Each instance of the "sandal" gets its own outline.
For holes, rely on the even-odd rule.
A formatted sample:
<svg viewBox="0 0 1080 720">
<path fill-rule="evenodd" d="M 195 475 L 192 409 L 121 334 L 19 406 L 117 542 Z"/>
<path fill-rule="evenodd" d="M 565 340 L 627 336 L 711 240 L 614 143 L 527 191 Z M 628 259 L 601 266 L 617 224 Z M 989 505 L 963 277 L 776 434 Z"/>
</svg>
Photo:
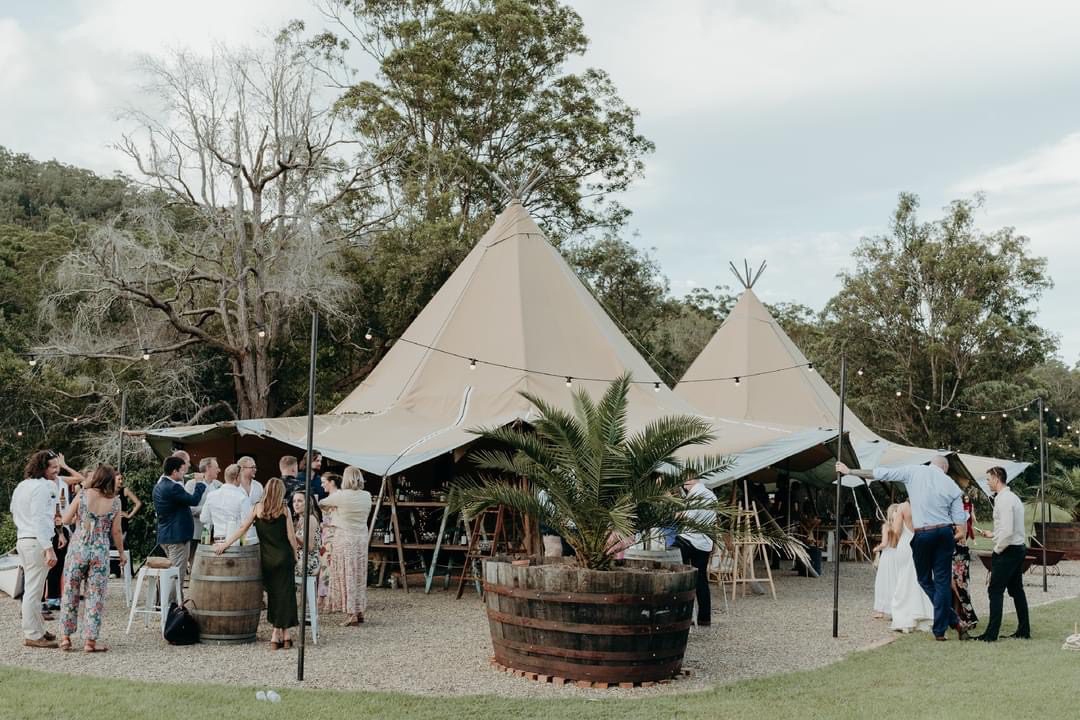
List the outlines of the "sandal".
<svg viewBox="0 0 1080 720">
<path fill-rule="evenodd" d="M 270 646 L 271 650 L 279 650 L 284 646 L 282 642 L 274 640 L 270 640 Z"/>
<path fill-rule="evenodd" d="M 65 637 L 60 640 L 59 648 L 61 651 L 68 652 L 72 652 L 74 648 L 73 647 L 70 637 Z"/>
<path fill-rule="evenodd" d="M 291 638 L 283 641 L 283 645 L 284 649 L 292 649 L 293 645 L 293 642 Z"/>
<path fill-rule="evenodd" d="M 100 653 L 108 651 L 108 647 L 102 646 L 97 646 L 95 642 L 91 641 L 84 644 L 83 653 Z"/>
</svg>

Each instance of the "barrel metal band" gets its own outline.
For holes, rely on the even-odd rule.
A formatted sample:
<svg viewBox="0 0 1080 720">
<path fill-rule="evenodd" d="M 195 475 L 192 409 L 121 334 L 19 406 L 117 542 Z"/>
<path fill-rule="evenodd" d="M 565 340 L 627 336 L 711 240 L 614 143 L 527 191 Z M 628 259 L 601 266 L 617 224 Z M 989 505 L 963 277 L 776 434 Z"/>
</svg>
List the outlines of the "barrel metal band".
<svg viewBox="0 0 1080 720">
<path fill-rule="evenodd" d="M 645 623 L 638 625 L 623 625 L 589 624 L 547 620 L 523 617 L 500 612 L 489 607 L 487 613 L 489 619 L 505 624 L 543 630 L 549 630 L 575 634 L 598 635 L 639 635 L 676 632 L 689 629 L 691 623 L 690 619 L 665 624 L 655 623 Z"/>
<path fill-rule="evenodd" d="M 502 584 L 485 582 L 483 587 L 486 593 L 508 597 L 546 602 L 557 602 L 579 604 L 624 605 L 641 605 L 654 606 L 674 602 L 692 602 L 695 598 L 695 589 L 674 593 L 632 594 L 624 593 L 572 593 L 552 591 L 542 591 L 525 588 L 514 588 Z"/>
<path fill-rule="evenodd" d="M 197 616 L 220 617 L 236 617 L 256 615 L 261 614 L 262 608 L 241 609 L 233 610 L 200 610 L 192 607 L 191 614 Z"/>
</svg>

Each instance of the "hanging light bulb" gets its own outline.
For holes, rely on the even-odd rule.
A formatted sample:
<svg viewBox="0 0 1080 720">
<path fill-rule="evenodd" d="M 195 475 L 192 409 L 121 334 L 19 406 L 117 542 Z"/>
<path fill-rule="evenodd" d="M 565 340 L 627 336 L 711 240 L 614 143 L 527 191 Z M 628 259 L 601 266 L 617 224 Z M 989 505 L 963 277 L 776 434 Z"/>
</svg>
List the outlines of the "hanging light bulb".
<svg viewBox="0 0 1080 720">
<path fill-rule="evenodd" d="M 29 359 L 28 363 L 31 367 L 35 367 L 37 364 L 37 359 L 33 356 L 32 355 Z"/>
<path fill-rule="evenodd" d="M 962 413 L 958 411 L 955 414 L 957 418 L 961 418 L 962 417 Z"/>
<path fill-rule="evenodd" d="M 734 379 L 735 386 L 736 385 L 740 385 L 741 383 L 740 377 L 736 376 Z"/>
<path fill-rule="evenodd" d="M 1002 418 L 1006 418 L 1008 417 L 1008 413 L 1002 413 Z"/>
<path fill-rule="evenodd" d="M 987 415 L 981 415 L 980 418 L 982 420 L 986 420 Z"/>
<path fill-rule="evenodd" d="M 261 339 L 266 337 L 266 331 L 264 328 L 260 327 L 259 328 L 257 332 L 257 336 Z"/>
<path fill-rule="evenodd" d="M 22 437 L 23 435 L 23 431 L 20 430 L 16 432 L 17 437 Z"/>
<path fill-rule="evenodd" d="M 367 340 L 370 341 L 373 337 L 372 331 L 370 327 L 366 330 L 364 337 L 366 341 Z"/>
<path fill-rule="evenodd" d="M 149 349 L 145 348 L 143 348 L 142 356 L 141 357 L 143 361 L 147 361 L 150 360 L 150 353 Z"/>
<path fill-rule="evenodd" d="M 572 377 L 568 376 L 567 375 L 565 383 L 566 387 L 571 387 L 572 385 Z"/>
<path fill-rule="evenodd" d="M 73 423 L 78 423 L 80 419 L 79 417 L 75 417 L 71 419 Z"/>
<path fill-rule="evenodd" d="M 896 397 L 902 397 L 902 391 L 898 391 L 900 390 L 896 391 Z"/>
<path fill-rule="evenodd" d="M 474 359 L 470 359 L 469 369 L 471 370 L 475 370 L 477 365 L 477 361 Z"/>
<path fill-rule="evenodd" d="M 654 392 L 659 392 L 660 390 L 660 383 L 655 381 L 654 386 Z"/>
<path fill-rule="evenodd" d="M 932 410 L 931 409 L 931 407 L 929 403 L 928 402 L 925 406 L 925 410 L 928 411 Z"/>
<path fill-rule="evenodd" d="M 857 375 L 861 377 L 862 376 L 864 375 L 864 371 L 861 369 L 860 368 L 857 372 Z"/>
<path fill-rule="evenodd" d="M 814 366 L 813 362 L 809 362 L 807 366 L 808 371 L 812 372 L 813 370 L 814 372 Z"/>
</svg>

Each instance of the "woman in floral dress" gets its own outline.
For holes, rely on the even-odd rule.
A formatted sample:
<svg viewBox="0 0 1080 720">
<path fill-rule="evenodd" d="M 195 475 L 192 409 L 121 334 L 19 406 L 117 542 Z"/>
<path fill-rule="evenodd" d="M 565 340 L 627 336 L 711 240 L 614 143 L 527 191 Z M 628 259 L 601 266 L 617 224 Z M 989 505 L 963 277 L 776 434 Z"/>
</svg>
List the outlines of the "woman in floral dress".
<svg viewBox="0 0 1080 720">
<path fill-rule="evenodd" d="M 64 565 L 61 607 L 61 649 L 67 651 L 73 650 L 71 638 L 77 630 L 81 586 L 86 583 L 83 624 L 84 652 L 105 652 L 108 648 L 96 644 L 101 628 L 108 577 L 110 537 L 120 554 L 120 563 L 125 563 L 122 530 L 119 520 L 121 507 L 116 484 L 116 472 L 110 466 L 102 465 L 97 468 L 92 477 L 65 511 L 62 520 L 66 524 L 75 521 L 75 528 Z"/>
<path fill-rule="evenodd" d="M 328 612 L 329 605 L 332 544 L 333 546 L 333 508 L 320 506 L 322 514 L 320 555 L 321 569 L 318 586 L 319 607 L 321 611 Z M 340 489 L 340 476 L 333 473 L 326 473 L 321 476 L 320 481 L 325 496 L 331 495 Z"/>
<path fill-rule="evenodd" d="M 304 493 L 295 493 L 292 498 L 293 526 L 299 548 L 297 552 L 296 563 L 298 575 L 302 567 L 301 560 L 304 544 L 304 528 L 309 527 L 308 534 L 307 572 L 310 577 L 315 577 L 319 574 L 320 566 L 320 560 L 319 556 L 322 537 L 321 521 L 317 502 L 313 501 L 310 506 L 310 523 L 304 523 L 303 519 L 305 500 Z"/>
<path fill-rule="evenodd" d="M 333 508 L 333 540 L 330 570 L 331 577 L 328 610 L 332 612 L 345 612 L 347 616 L 344 626 L 355 626 L 363 623 L 367 597 L 368 535 L 367 524 L 372 504 L 371 494 L 363 489 L 364 479 L 359 468 L 349 466 L 344 470 L 339 490 L 319 502 L 324 509 Z"/>
<path fill-rule="evenodd" d="M 974 538 L 974 509 L 969 490 L 963 496 L 963 509 L 968 514 L 967 526 L 964 540 L 956 542 L 952 562 L 952 579 L 953 605 L 961 627 L 967 632 L 975 628 L 978 622 L 978 618 L 972 604 L 968 588 L 970 580 L 970 568 L 971 556 L 967 541 Z"/>
</svg>

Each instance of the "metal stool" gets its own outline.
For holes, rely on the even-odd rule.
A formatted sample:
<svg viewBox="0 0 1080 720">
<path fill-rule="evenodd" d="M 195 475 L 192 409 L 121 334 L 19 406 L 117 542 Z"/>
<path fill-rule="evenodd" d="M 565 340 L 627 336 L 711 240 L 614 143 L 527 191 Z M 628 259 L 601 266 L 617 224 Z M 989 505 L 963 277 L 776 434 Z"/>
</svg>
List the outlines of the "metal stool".
<svg viewBox="0 0 1080 720">
<path fill-rule="evenodd" d="M 178 568 L 172 567 L 159 569 L 143 566 L 138 573 L 128 622 L 125 634 L 130 633 L 132 623 L 137 613 L 146 615 L 159 614 L 161 631 L 164 632 L 165 622 L 167 617 L 169 602 L 175 591 L 175 597 L 178 604 L 183 602 L 181 585 Z M 143 581 L 147 576 L 150 580 L 147 590 L 146 603 L 144 607 L 139 606 Z M 148 618 L 144 618 L 144 627 L 148 627 Z M 154 595 L 157 595 L 157 605 L 154 604 Z"/>
</svg>

